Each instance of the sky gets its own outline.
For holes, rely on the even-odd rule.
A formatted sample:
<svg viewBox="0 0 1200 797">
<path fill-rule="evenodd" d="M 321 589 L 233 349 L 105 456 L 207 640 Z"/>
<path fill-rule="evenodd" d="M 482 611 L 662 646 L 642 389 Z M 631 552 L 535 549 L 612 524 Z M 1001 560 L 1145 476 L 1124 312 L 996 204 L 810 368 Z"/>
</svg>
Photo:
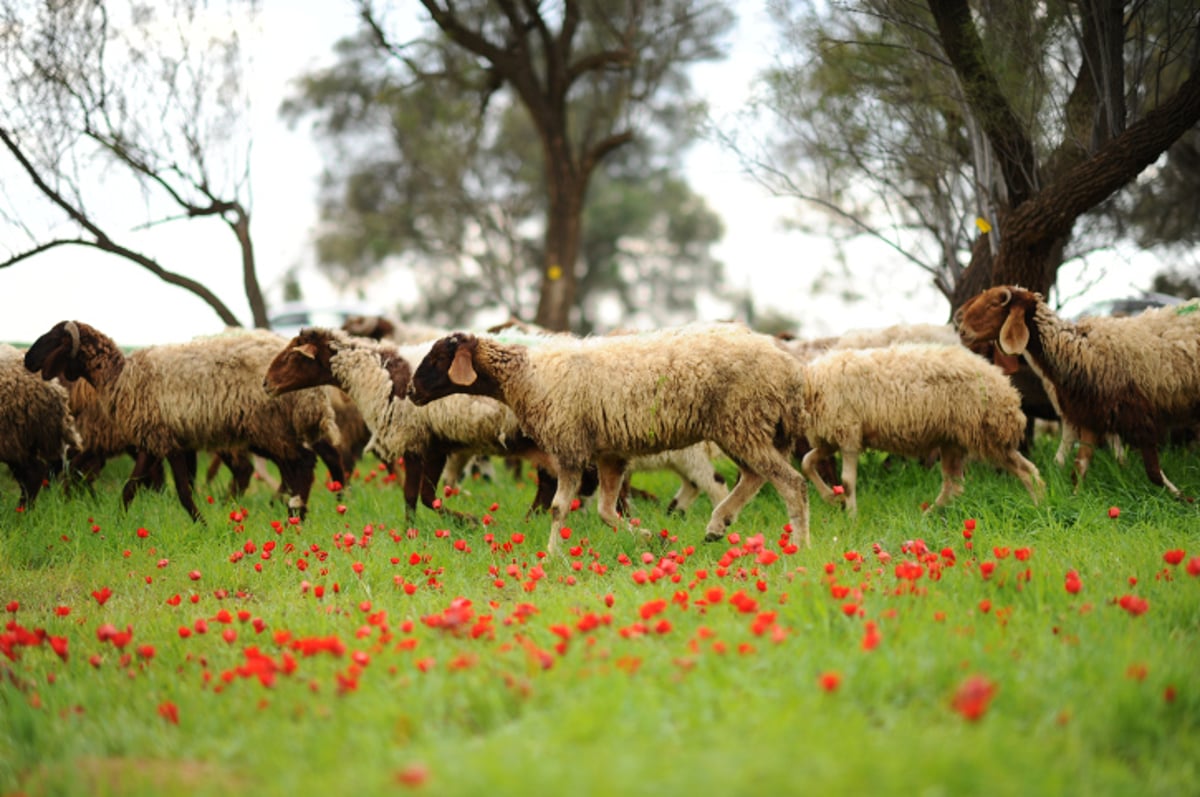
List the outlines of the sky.
<svg viewBox="0 0 1200 797">
<path fill-rule="evenodd" d="M 942 323 L 949 308 L 926 274 L 879 247 L 864 244 L 853 251 L 844 288 L 866 298 L 850 304 L 831 293 L 813 294 L 810 281 L 821 260 L 833 262 L 832 248 L 822 239 L 786 230 L 785 219 L 802 211 L 793 199 L 773 196 L 745 173 L 736 156 L 715 142 L 701 142 L 686 156 L 687 179 L 723 219 L 727 233 L 714 252 L 725 264 L 729 286 L 751 292 L 760 313 L 773 311 L 799 320 L 801 334 L 813 337 L 896 323 Z M 278 119 L 277 109 L 294 77 L 332 62 L 333 42 L 354 30 L 355 18 L 349 4 L 324 0 L 263 0 L 258 29 L 241 33 L 256 50 L 253 78 L 252 229 L 261 283 L 271 305 L 281 303 L 284 274 L 298 266 L 306 300 L 318 305 L 357 301 L 321 277 L 312 265 L 313 229 L 317 219 L 316 197 L 322 157 L 305 124 L 292 131 Z M 167 285 L 138 266 L 84 247 L 64 247 L 0 271 L 0 295 L 7 299 L 0 316 L 0 341 L 31 342 L 61 319 L 72 318 L 90 323 L 126 346 L 180 341 L 220 331 L 223 324 L 212 309 L 188 292 Z M 251 320 L 241 284 L 239 254 L 229 230 L 217 221 L 181 223 L 128 233 L 130 242 L 160 258 L 165 266 L 206 283 L 246 324 Z M 696 68 L 693 85 L 706 97 L 716 123 L 730 119 L 750 92 L 755 75 L 770 63 L 774 37 L 765 9 L 743 2 L 728 61 Z M 1064 314 L 1100 299 L 1127 295 L 1147 286 L 1159 263 L 1143 255 L 1108 253 L 1101 264 L 1108 276 L 1063 307 Z M 384 310 L 418 303 L 411 281 L 394 275 L 371 287 L 369 301 Z M 1068 264 L 1059 272 L 1059 295 L 1072 297 L 1084 289 L 1083 264 Z M 0 198 L 13 196 L 23 178 L 6 152 L 0 154 Z M 705 319 L 728 317 L 728 307 L 708 302 L 700 310 Z M 4 241 L 0 251 L 24 249 L 22 241 Z M 136 208 L 137 196 L 113 198 Z M 1095 274 L 1095 259 L 1086 271 Z M 496 321 L 507 314 L 498 308 Z"/>
</svg>

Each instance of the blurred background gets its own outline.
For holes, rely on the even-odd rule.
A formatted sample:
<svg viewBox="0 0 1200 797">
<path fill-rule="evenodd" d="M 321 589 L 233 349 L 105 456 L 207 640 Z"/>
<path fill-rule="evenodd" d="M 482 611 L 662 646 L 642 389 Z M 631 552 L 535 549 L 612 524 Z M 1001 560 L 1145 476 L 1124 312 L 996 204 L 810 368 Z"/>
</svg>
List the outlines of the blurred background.
<svg viewBox="0 0 1200 797">
<path fill-rule="evenodd" d="M 690 2 L 547 3 L 330 1 L 38 3 L 2 0 L 0 144 L 0 340 L 28 343 L 64 317 L 88 321 L 127 346 L 182 340 L 234 325 L 330 324 L 352 312 L 447 326 L 483 326 L 513 317 L 583 333 L 728 317 L 808 338 L 900 322 L 945 322 L 958 304 L 986 285 L 1014 281 L 1046 292 L 1063 313 L 1108 312 L 1120 301 L 1197 294 L 1200 166 L 1196 61 L 1199 10 L 1189 4 L 1139 4 L 1130 14 L 1074 5 L 864 2 L 859 4 Z M 948 25 L 964 12 L 970 26 Z"/>
</svg>

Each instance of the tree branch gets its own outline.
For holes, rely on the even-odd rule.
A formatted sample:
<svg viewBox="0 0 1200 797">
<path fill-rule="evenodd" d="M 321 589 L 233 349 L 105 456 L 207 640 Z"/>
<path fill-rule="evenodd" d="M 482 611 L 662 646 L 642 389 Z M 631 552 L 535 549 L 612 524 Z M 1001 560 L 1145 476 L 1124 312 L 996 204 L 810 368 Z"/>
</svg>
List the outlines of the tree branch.
<svg viewBox="0 0 1200 797">
<path fill-rule="evenodd" d="M 934 17 L 944 49 L 960 80 L 971 112 L 979 121 L 988 140 L 997 154 L 1008 193 L 1010 207 L 1016 208 L 1033 195 L 1036 189 L 1036 164 L 1033 144 L 1026 133 L 1025 126 L 1013 111 L 983 55 L 983 46 L 973 21 L 967 0 L 927 0 Z"/>
<path fill-rule="evenodd" d="M 1037 240 L 1068 233 L 1078 217 L 1130 182 L 1200 120 L 1200 69 L 1196 69 L 1170 99 L 1144 116 L 1107 144 L 1088 160 L 1073 167 L 1010 218 L 1011 229 L 1006 230 L 1015 245 L 1029 245 Z"/>
</svg>

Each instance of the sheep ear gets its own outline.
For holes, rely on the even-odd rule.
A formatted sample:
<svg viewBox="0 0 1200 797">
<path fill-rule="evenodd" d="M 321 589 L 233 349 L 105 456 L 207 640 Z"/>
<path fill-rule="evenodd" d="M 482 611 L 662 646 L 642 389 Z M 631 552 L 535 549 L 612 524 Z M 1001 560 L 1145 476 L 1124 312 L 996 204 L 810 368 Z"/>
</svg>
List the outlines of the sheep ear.
<svg viewBox="0 0 1200 797">
<path fill-rule="evenodd" d="M 477 375 L 473 367 L 471 353 L 467 348 L 460 346 L 455 353 L 454 359 L 447 373 L 452 383 L 461 386 L 469 386 L 476 381 Z"/>
<path fill-rule="evenodd" d="M 1000 350 L 1005 354 L 1016 356 L 1024 353 L 1029 341 L 1030 334 L 1025 322 L 1024 307 L 1014 306 L 1010 308 L 1008 316 L 1000 330 L 997 342 Z"/>
<path fill-rule="evenodd" d="M 315 344 L 309 343 L 294 346 L 292 350 L 307 358 L 316 359 L 316 348 Z"/>
</svg>

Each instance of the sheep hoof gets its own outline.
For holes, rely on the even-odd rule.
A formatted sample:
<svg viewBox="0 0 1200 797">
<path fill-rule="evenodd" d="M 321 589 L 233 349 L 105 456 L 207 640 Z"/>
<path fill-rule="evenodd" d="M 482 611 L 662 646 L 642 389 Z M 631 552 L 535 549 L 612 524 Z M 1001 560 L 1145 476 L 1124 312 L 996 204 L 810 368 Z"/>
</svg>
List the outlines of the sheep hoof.
<svg viewBox="0 0 1200 797">
<path fill-rule="evenodd" d="M 721 532 L 707 531 L 704 538 L 704 542 L 719 542 L 725 540 L 725 534 Z"/>
</svg>

